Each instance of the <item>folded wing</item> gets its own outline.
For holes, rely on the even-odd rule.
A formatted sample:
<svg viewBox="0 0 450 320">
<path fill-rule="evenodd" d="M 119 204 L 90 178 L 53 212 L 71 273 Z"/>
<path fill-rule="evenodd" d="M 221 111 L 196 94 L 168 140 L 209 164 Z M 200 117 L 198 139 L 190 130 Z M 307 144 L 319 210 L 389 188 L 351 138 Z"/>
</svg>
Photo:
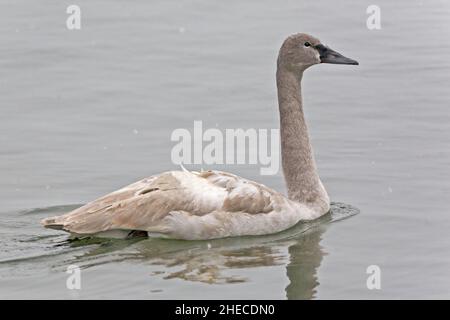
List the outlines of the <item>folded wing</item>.
<svg viewBox="0 0 450 320">
<path fill-rule="evenodd" d="M 270 233 L 279 231 L 296 223 L 300 219 L 294 212 L 299 209 L 298 204 L 294 203 L 275 191 L 265 186 L 228 173 L 216 171 L 195 172 L 179 171 L 171 171 L 144 179 L 111 193 L 62 216 L 44 219 L 42 223 L 45 227 L 63 230 L 78 235 L 95 235 L 114 230 L 132 231 L 136 230 L 145 231 L 165 237 L 187 239 L 205 239 L 229 236 Z"/>
</svg>

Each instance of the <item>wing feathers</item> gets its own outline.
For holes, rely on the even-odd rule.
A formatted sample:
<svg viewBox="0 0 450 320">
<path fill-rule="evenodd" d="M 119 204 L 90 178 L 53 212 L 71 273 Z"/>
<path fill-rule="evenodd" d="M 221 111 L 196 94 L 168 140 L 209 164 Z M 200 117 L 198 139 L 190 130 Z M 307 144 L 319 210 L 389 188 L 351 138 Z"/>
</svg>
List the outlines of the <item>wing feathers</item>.
<svg viewBox="0 0 450 320">
<path fill-rule="evenodd" d="M 222 230 L 208 230 L 208 221 L 212 221 L 215 229 L 227 229 L 227 219 L 231 219 L 236 224 L 236 214 L 241 214 L 243 223 L 247 224 L 252 214 L 258 216 L 276 212 L 280 206 L 285 206 L 288 200 L 283 196 L 261 184 L 246 180 L 231 174 L 217 171 L 209 171 L 197 173 L 181 171 L 173 171 L 164 173 L 144 179 L 98 199 L 62 216 L 44 219 L 42 223 L 45 227 L 59 229 L 78 234 L 94 234 L 110 230 L 142 230 L 161 233 L 172 234 L 177 233 L 177 229 L 183 229 L 182 223 L 189 225 L 191 221 L 196 221 L 192 228 L 204 228 L 195 232 L 203 235 L 207 233 L 214 234 L 229 233 Z M 193 220 L 188 217 L 199 217 Z M 218 224 L 218 216 L 221 220 Z"/>
</svg>

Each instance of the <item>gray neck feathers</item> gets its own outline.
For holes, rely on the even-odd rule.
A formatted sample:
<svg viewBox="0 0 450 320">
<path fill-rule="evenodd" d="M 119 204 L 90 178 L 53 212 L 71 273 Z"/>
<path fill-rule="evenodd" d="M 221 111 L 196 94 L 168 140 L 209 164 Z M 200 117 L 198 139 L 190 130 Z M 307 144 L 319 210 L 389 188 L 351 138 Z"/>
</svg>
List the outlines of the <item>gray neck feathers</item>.
<svg viewBox="0 0 450 320">
<path fill-rule="evenodd" d="M 313 205 L 328 201 L 328 197 L 323 187 L 318 175 L 315 161 L 306 123 L 304 117 L 301 92 L 301 84 L 302 74 L 299 76 L 290 71 L 279 66 L 277 70 L 277 82 L 280 119 L 281 146 L 282 152 L 282 165 L 285 179 L 287 186 L 289 199 L 302 203 Z"/>
</svg>

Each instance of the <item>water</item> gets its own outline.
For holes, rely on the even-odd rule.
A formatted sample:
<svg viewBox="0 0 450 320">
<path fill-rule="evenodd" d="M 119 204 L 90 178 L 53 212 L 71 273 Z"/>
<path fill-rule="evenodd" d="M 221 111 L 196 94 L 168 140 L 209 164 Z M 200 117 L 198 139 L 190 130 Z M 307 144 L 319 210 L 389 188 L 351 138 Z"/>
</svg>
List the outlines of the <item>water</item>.
<svg viewBox="0 0 450 320">
<path fill-rule="evenodd" d="M 0 127 L 0 298 L 280 298 L 449 298 L 450 276 L 450 218 L 446 199 L 450 191 L 450 110 L 448 106 L 450 77 L 450 3 L 446 1 L 379 1 L 383 29 L 369 32 L 365 24 L 368 1 L 335 3 L 331 1 L 286 1 L 281 5 L 272 1 L 231 1 L 213 4 L 209 1 L 180 1 L 176 4 L 162 1 L 135 1 L 133 5 L 116 1 L 76 1 L 82 10 L 82 31 L 68 31 L 65 27 L 67 3 L 16 1 L 4 1 L 0 22 L 2 50 L 0 54 L 0 108 L 3 120 Z M 349 204 L 335 207 L 331 215 L 311 224 L 303 224 L 279 235 L 198 242 L 150 240 L 68 242 L 65 234 L 39 227 L 41 217 L 62 213 L 134 181 L 162 171 L 176 169 L 170 159 L 170 133 L 178 127 L 192 130 L 194 120 L 202 120 L 205 128 L 278 128 L 274 74 L 277 51 L 286 35 L 299 31 L 311 33 L 333 48 L 360 62 L 360 66 L 315 66 L 305 73 L 303 87 L 306 113 L 322 179 L 333 201 Z M 225 165 L 213 167 L 226 170 L 285 192 L 282 175 L 259 176 L 259 165 Z M 82 291 L 66 290 L 66 267 L 72 263 L 82 267 Z M 367 290 L 367 266 L 378 265 L 382 273 L 381 290 Z"/>
</svg>

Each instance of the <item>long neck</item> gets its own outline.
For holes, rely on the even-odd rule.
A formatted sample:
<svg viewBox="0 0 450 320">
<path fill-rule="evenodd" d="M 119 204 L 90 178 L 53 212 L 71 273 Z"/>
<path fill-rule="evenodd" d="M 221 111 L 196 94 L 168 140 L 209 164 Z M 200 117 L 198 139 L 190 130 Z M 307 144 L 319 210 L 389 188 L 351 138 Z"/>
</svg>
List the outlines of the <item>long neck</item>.
<svg viewBox="0 0 450 320">
<path fill-rule="evenodd" d="M 285 179 L 287 186 L 289 199 L 302 203 L 311 204 L 328 205 L 328 195 L 323 187 L 318 175 L 306 123 L 304 117 L 301 93 L 301 81 L 302 75 L 298 76 L 289 71 L 279 67 L 277 71 L 277 79 L 278 97 L 280 117 L 280 123 L 282 158 L 282 165 Z"/>
</svg>

